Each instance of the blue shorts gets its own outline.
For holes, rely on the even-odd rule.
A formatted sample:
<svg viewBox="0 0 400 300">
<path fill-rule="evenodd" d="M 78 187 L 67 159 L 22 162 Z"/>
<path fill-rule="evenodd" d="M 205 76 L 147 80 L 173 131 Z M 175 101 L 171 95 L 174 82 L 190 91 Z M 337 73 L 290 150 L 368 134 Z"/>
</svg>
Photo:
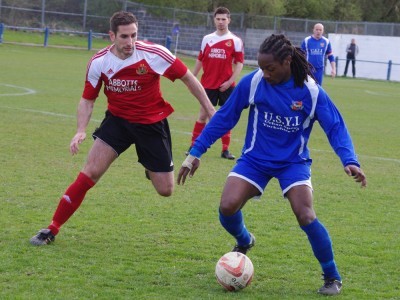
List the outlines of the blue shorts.
<svg viewBox="0 0 400 300">
<path fill-rule="evenodd" d="M 316 80 L 319 85 L 322 85 L 322 83 L 324 75 L 324 68 L 318 68 L 320 69 L 315 69 L 315 73 L 314 71 L 313 74 Z"/>
<path fill-rule="evenodd" d="M 301 185 L 308 185 L 312 190 L 311 177 L 311 160 L 297 163 L 281 164 L 270 164 L 267 166 L 260 164 L 256 164 L 242 156 L 238 159 L 236 164 L 228 176 L 233 176 L 238 177 L 252 184 L 259 190 L 261 195 L 265 189 L 268 183 L 272 178 L 276 178 L 279 182 L 282 192 L 283 197 L 291 187 Z"/>
</svg>

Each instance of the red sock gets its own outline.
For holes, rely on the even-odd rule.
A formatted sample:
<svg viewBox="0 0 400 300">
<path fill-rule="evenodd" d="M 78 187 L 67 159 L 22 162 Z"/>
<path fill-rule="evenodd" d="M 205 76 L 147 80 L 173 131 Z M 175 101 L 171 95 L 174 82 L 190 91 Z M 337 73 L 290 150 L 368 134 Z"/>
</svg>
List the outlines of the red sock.
<svg viewBox="0 0 400 300">
<path fill-rule="evenodd" d="M 201 133 L 202 132 L 206 125 L 206 123 L 201 123 L 197 121 L 196 120 L 192 134 L 192 141 L 191 146 L 193 146 L 194 142 L 196 139 Z"/>
<path fill-rule="evenodd" d="M 77 178 L 68 188 L 65 193 L 60 200 L 59 204 L 54 214 L 52 222 L 48 227 L 54 235 L 58 234 L 60 228 L 73 214 L 77 210 L 81 204 L 84 198 L 87 191 L 95 185 L 95 183 L 88 176 L 81 172 L 80 172 Z"/>
<path fill-rule="evenodd" d="M 223 135 L 221 139 L 222 143 L 222 151 L 228 150 L 229 148 L 231 137 L 231 131 L 228 131 L 224 136 Z"/>
</svg>

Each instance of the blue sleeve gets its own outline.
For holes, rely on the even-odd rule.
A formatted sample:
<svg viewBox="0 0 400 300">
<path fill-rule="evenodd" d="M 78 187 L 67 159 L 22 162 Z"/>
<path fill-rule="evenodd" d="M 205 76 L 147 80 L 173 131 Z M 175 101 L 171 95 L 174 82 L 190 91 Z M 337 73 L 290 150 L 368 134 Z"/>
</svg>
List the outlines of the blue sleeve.
<svg viewBox="0 0 400 300">
<path fill-rule="evenodd" d="M 354 148 L 350 134 L 340 113 L 327 94 L 321 88 L 318 98 L 315 115 L 318 121 L 326 134 L 331 146 L 342 162 L 343 166 L 346 166 L 350 164 L 360 166 Z"/>
<path fill-rule="evenodd" d="M 301 48 L 305 53 L 306 49 L 306 44 L 305 39 L 304 39 L 301 44 Z"/>
<path fill-rule="evenodd" d="M 236 125 L 240 118 L 242 110 L 249 106 L 249 96 L 251 79 L 250 76 L 253 72 L 242 79 L 235 88 L 225 104 L 217 111 L 203 130 L 199 137 L 195 141 L 190 151 L 190 155 L 200 158 L 211 146 L 217 140 Z"/>
<path fill-rule="evenodd" d="M 331 43 L 329 42 L 328 44 L 326 53 L 330 62 L 336 61 L 335 60 L 332 49 Z"/>
</svg>

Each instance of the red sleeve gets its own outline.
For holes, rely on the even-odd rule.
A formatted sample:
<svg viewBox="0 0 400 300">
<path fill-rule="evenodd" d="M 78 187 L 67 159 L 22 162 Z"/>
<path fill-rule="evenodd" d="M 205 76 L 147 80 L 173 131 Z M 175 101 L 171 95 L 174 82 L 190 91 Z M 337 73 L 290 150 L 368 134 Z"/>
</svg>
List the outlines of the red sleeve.
<svg viewBox="0 0 400 300">
<path fill-rule="evenodd" d="M 85 81 L 84 92 L 83 90 L 82 97 L 85 99 L 94 101 L 98 96 L 102 85 L 102 81 L 100 79 L 96 87 L 93 87 L 89 81 Z"/>
<path fill-rule="evenodd" d="M 200 49 L 200 51 L 197 58 L 200 62 L 201 61 L 203 60 L 203 53 Z"/>
<path fill-rule="evenodd" d="M 83 98 L 89 100 L 94 100 L 98 97 L 102 84 L 101 75 L 94 75 L 97 73 L 92 70 L 96 69 L 94 66 L 97 62 L 96 58 L 103 57 L 106 53 L 106 52 L 102 50 L 93 56 L 91 60 L 88 63 L 87 67 L 85 83 L 84 88 L 82 95 Z M 93 86 L 94 82 L 96 82 L 97 80 L 96 86 Z M 92 78 L 92 80 L 89 79 Z"/>
<path fill-rule="evenodd" d="M 238 62 L 243 64 L 244 62 L 244 55 L 243 51 L 239 52 L 235 52 L 234 57 L 234 62 L 236 63 Z"/>
<path fill-rule="evenodd" d="M 169 68 L 164 72 L 163 76 L 164 76 L 172 81 L 174 81 L 182 77 L 186 74 L 188 69 L 184 63 L 178 58 L 175 59 L 175 60 Z"/>
</svg>

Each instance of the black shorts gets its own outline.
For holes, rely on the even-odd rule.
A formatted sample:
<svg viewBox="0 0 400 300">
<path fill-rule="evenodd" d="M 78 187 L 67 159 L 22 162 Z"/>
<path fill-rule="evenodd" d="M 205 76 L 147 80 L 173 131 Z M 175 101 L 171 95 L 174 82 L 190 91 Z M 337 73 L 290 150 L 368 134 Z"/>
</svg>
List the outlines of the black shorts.
<svg viewBox="0 0 400 300">
<path fill-rule="evenodd" d="M 218 106 L 216 105 L 223 106 L 228 99 L 232 92 L 234 88 L 235 87 L 229 87 L 226 91 L 222 92 L 219 91 L 219 89 L 205 89 L 206 92 L 208 97 L 213 105 L 214 106 Z"/>
<path fill-rule="evenodd" d="M 115 116 L 107 111 L 106 115 L 99 128 L 96 129 L 92 135 L 94 139 L 99 138 L 114 149 L 117 154 L 119 155 L 129 148 L 133 144 L 135 144 L 138 161 L 147 169 L 153 172 L 168 172 L 173 171 L 172 146 L 171 136 L 167 119 L 158 122 L 153 124 L 147 124 L 131 123 L 121 118 Z"/>
</svg>

